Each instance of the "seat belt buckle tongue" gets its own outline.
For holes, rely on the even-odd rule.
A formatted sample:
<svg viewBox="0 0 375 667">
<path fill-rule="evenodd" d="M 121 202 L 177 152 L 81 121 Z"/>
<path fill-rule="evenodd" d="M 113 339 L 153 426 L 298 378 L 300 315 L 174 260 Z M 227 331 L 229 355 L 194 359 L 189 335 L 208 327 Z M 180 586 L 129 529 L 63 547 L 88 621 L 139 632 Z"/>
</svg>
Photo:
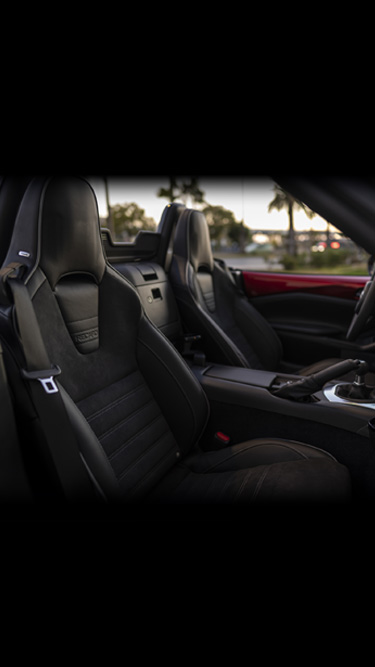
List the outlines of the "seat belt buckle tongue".
<svg viewBox="0 0 375 667">
<path fill-rule="evenodd" d="M 30 371 L 22 370 L 22 375 L 25 379 L 32 380 L 38 380 L 41 384 L 47 394 L 58 393 L 59 390 L 54 380 L 54 377 L 60 374 L 61 370 L 59 366 L 55 365 L 55 366 L 49 369 L 44 370 L 40 371 Z"/>
<path fill-rule="evenodd" d="M 58 388 L 53 378 L 53 376 L 48 377 L 50 378 L 38 378 L 39 381 L 42 385 L 44 389 L 47 394 L 57 393 L 58 392 Z"/>
</svg>

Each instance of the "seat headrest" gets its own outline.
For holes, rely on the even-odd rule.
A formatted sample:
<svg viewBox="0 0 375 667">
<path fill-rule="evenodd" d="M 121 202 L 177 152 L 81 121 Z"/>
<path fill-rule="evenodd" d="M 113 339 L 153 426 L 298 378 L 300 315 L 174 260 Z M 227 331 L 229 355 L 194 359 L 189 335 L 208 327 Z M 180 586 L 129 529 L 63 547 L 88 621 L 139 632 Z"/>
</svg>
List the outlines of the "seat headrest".
<svg viewBox="0 0 375 667">
<path fill-rule="evenodd" d="M 100 282 L 106 265 L 101 239 L 98 209 L 95 195 L 89 183 L 80 177 L 53 176 L 53 177 L 37 177 L 32 180 L 22 200 L 18 213 L 8 254 L 4 263 L 20 262 L 27 266 L 25 277 L 26 281 L 39 264 L 53 289 L 62 276 L 80 273 L 90 274 L 96 282 Z"/>
<path fill-rule="evenodd" d="M 174 246 L 174 253 L 188 260 L 192 265 L 196 273 L 200 270 L 209 271 L 213 271 L 214 263 L 211 247 L 208 225 L 204 214 L 196 210 L 190 209 L 186 209 L 181 215 L 177 224 Z"/>
</svg>

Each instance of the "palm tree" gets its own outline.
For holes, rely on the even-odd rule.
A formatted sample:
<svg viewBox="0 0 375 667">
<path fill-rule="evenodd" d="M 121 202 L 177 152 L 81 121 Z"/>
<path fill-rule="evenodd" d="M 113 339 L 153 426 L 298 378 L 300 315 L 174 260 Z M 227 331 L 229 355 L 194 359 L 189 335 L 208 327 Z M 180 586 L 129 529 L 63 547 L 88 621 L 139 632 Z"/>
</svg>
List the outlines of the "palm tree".
<svg viewBox="0 0 375 667">
<path fill-rule="evenodd" d="M 294 225 L 294 210 L 301 208 L 310 219 L 315 215 L 315 212 L 310 209 L 301 201 L 297 199 L 292 195 L 275 183 L 274 190 L 274 199 L 268 204 L 268 212 L 274 209 L 278 210 L 287 209 L 289 221 L 288 244 L 288 254 L 295 256 L 297 253 Z"/>
<path fill-rule="evenodd" d="M 184 179 L 178 179 L 175 177 L 169 177 L 169 188 L 160 188 L 156 196 L 166 198 L 171 202 L 172 202 L 179 198 L 186 206 L 189 200 L 195 203 L 204 203 L 205 192 L 199 188 L 197 177 L 191 177 L 186 180 Z"/>
</svg>

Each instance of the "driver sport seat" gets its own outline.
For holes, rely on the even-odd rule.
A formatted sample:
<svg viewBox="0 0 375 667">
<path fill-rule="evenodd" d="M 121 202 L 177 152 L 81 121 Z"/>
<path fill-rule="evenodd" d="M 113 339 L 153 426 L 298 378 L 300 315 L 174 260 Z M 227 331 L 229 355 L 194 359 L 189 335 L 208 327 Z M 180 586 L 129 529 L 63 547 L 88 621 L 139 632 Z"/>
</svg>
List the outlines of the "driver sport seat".
<svg viewBox="0 0 375 667">
<path fill-rule="evenodd" d="M 209 359 L 218 363 L 268 370 L 284 370 L 280 367 L 283 352 L 281 342 L 275 331 L 263 316 L 255 309 L 237 286 L 229 270 L 213 258 L 207 222 L 203 213 L 193 209 L 185 209 L 178 219 L 175 236 L 172 262 L 169 275 L 182 318 L 187 331 L 201 334 L 204 351 Z M 320 361 L 298 371 L 302 376 L 315 373 L 339 361 L 339 359 L 333 358 Z"/>
<path fill-rule="evenodd" d="M 350 497 L 350 477 L 347 469 L 325 451 L 291 440 L 272 438 L 251 440 L 217 451 L 202 452 L 197 444 L 208 420 L 209 404 L 201 385 L 173 346 L 145 316 L 136 289 L 106 261 L 102 247 L 96 198 L 89 184 L 79 177 L 37 177 L 30 184 L 20 205 L 9 250 L 3 266 L 20 261 L 19 252 L 22 248 L 23 273 L 18 279 L 27 288 L 50 361 L 61 369 L 56 385 L 80 451 L 81 461 L 101 495 L 113 503 L 144 504 L 245 504 L 275 502 L 347 501 Z M 30 467 L 39 485 L 44 483 L 43 470 L 49 470 L 52 465 L 45 442 L 44 424 L 29 389 L 32 382 L 40 389 L 39 381 L 32 376 L 26 386 L 20 372 L 26 363 L 19 341 L 13 309 L 8 302 L 0 305 L 0 332 L 9 379 L 19 417 L 19 425 Z"/>
</svg>

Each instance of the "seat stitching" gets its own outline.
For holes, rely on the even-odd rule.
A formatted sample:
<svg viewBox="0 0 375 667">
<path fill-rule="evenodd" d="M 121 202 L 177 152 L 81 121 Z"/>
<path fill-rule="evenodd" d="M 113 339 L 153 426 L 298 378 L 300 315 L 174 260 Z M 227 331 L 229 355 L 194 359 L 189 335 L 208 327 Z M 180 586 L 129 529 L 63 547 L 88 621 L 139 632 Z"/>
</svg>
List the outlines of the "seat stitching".
<svg viewBox="0 0 375 667">
<path fill-rule="evenodd" d="M 249 470 L 243 480 L 235 496 L 234 502 L 237 502 L 242 494 L 252 473 L 252 472 L 253 471 Z"/>
<path fill-rule="evenodd" d="M 260 443 L 256 445 L 245 445 L 238 451 L 234 453 L 230 454 L 219 462 L 214 464 L 210 467 L 206 469 L 206 472 L 213 470 L 220 466 L 224 463 L 233 459 L 240 455 L 244 451 L 249 448 L 254 449 L 261 447 L 264 447 L 264 443 Z M 308 459 L 308 456 L 294 448 L 289 445 L 280 442 L 276 442 L 277 445 L 286 449 L 294 451 L 297 454 L 304 459 Z"/>
<path fill-rule="evenodd" d="M 225 493 L 225 492 L 229 485 L 232 479 L 232 475 L 229 475 L 222 489 L 220 496 L 221 498 Z"/>
<path fill-rule="evenodd" d="M 159 459 L 157 463 L 134 485 L 130 491 L 130 496 L 134 495 L 142 485 L 146 483 L 149 477 L 156 472 L 159 468 L 164 467 L 165 461 L 167 461 L 171 454 L 172 448 L 170 448 L 161 459 Z M 122 478 L 122 473 L 121 476 Z"/>
<path fill-rule="evenodd" d="M 88 417 L 85 417 L 89 423 L 99 416 L 103 415 L 107 411 L 112 408 L 117 407 L 121 402 L 125 400 L 133 394 L 137 393 L 145 384 L 141 383 L 129 391 L 125 395 L 121 396 L 97 411 Z"/>
<path fill-rule="evenodd" d="M 150 399 L 132 412 L 123 419 L 99 436 L 100 440 L 104 440 L 110 435 L 111 435 L 122 426 L 127 422 L 131 420 L 141 412 L 149 405 L 155 401 L 152 396 Z M 160 417 L 163 415 L 159 415 Z"/>
<path fill-rule="evenodd" d="M 258 495 L 261 488 L 265 479 L 268 474 L 269 470 L 269 467 L 266 467 L 259 480 L 257 484 L 252 497 L 252 501 L 254 501 Z"/>
<path fill-rule="evenodd" d="M 135 433 L 130 439 L 126 440 L 117 447 L 108 457 L 111 462 L 124 448 L 129 446 L 133 441 L 146 431 L 159 420 L 163 418 L 163 414 L 159 414 L 144 426 Z M 159 437 L 161 437 L 166 433 L 170 431 L 167 430 Z"/>
<path fill-rule="evenodd" d="M 144 450 L 139 454 L 137 458 L 126 466 L 119 475 L 118 479 L 122 481 L 132 468 L 140 462 L 149 452 L 153 447 L 159 443 L 168 436 L 170 436 L 170 431 L 166 430 L 158 439 L 154 441 Z M 175 447 L 175 441 L 173 439 L 172 442 L 162 459 L 166 458 Z M 158 467 L 159 461 L 151 468 L 148 474 L 150 474 L 154 469 Z M 127 446 L 130 441 L 123 444 Z"/>
<path fill-rule="evenodd" d="M 86 396 L 82 397 L 82 398 L 79 403 L 81 404 L 91 398 L 95 395 L 96 396 L 101 394 L 111 387 L 122 382 L 126 379 L 126 380 L 130 377 L 139 373 L 138 369 L 135 370 L 130 372 L 126 375 L 102 387 L 96 392 L 93 394 L 89 394 Z"/>
</svg>

